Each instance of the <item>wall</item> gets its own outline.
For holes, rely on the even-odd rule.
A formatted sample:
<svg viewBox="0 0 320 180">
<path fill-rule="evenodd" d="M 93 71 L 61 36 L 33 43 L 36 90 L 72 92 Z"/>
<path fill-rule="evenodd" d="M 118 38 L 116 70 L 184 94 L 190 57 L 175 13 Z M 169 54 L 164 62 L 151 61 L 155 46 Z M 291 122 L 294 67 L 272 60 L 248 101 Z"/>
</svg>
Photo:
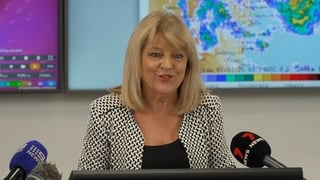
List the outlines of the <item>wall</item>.
<svg viewBox="0 0 320 180">
<path fill-rule="evenodd" d="M 303 167 L 304 172 L 306 179 L 319 179 L 318 164 L 320 153 L 320 146 L 318 138 L 318 133 L 320 125 L 319 113 L 320 92 L 319 91 L 309 91 L 271 92 L 264 91 L 254 92 L 247 91 L 237 92 L 217 92 L 221 97 L 224 109 L 225 119 L 225 128 L 227 140 L 229 145 L 233 136 L 240 131 L 247 130 L 255 132 L 267 140 L 271 146 L 272 150 L 272 156 L 284 164 L 290 167 Z M 89 114 L 88 104 L 95 98 L 104 93 L 94 93 L 90 94 L 80 93 L 68 93 L 66 94 L 0 94 L 0 177 L 6 176 L 9 171 L 8 166 L 12 156 L 24 143 L 32 139 L 38 140 L 45 145 L 49 152 L 48 161 L 56 164 L 59 169 L 63 174 L 63 179 L 68 179 L 71 170 L 76 169 L 79 156 L 82 144 L 82 138 L 86 127 Z M 238 163 L 237 163 L 237 167 L 245 167 Z"/>
</svg>

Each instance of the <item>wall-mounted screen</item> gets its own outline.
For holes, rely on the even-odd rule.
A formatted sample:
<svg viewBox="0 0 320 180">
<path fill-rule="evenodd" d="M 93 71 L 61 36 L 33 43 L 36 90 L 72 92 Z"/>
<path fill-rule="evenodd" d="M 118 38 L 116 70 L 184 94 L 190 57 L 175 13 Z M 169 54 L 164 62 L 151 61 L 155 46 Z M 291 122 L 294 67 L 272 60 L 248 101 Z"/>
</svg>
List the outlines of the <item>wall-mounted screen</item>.
<svg viewBox="0 0 320 180">
<path fill-rule="evenodd" d="M 207 87 L 218 89 L 262 88 L 266 89 L 279 88 L 285 89 L 296 88 L 320 88 L 320 0 L 310 1 L 259 1 L 207 0 L 125 0 L 121 1 L 115 0 L 68 0 L 68 11 L 67 15 L 68 21 L 68 67 L 67 71 L 68 80 L 67 85 L 69 91 L 86 91 L 103 90 L 115 86 L 120 85 L 122 78 L 123 63 L 128 40 L 135 26 L 147 13 L 159 9 L 167 9 L 176 13 L 182 18 L 191 31 L 198 49 L 203 79 Z"/>
<path fill-rule="evenodd" d="M 61 22 L 60 18 L 61 12 L 59 0 L 1 0 L 0 3 L 0 92 L 57 92 L 61 90 L 61 68 L 62 60 L 60 54 L 60 26 Z"/>
<path fill-rule="evenodd" d="M 72 91 L 103 91 L 111 87 L 120 85 L 122 78 L 122 70 L 127 43 L 134 28 L 139 19 L 139 0 L 133 0 L 67 0 L 67 40 L 68 44 L 67 46 L 68 52 L 67 59 L 67 90 Z"/>
<path fill-rule="evenodd" d="M 199 54 L 201 68 L 203 73 L 202 77 L 207 87 L 218 88 L 271 88 L 320 87 L 320 0 L 308 1 L 280 1 L 276 0 L 260 1 L 206 0 L 192 1 L 194 0 L 160 0 L 156 1 L 148 0 L 140 0 L 140 19 L 150 12 L 159 9 L 166 9 L 175 13 L 182 17 L 192 34 L 196 43 Z"/>
</svg>

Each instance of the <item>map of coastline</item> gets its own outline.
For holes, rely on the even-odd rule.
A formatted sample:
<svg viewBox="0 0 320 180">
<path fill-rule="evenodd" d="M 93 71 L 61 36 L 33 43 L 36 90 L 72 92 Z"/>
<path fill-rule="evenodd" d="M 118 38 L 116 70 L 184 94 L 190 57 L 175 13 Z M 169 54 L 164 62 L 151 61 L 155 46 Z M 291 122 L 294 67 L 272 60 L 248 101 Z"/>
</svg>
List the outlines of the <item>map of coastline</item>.
<svg viewBox="0 0 320 180">
<path fill-rule="evenodd" d="M 198 50 L 202 72 L 207 73 L 221 73 L 225 72 L 246 73 L 285 73 L 289 72 L 310 73 L 320 71 L 320 56 L 318 52 L 320 39 L 320 0 L 243 0 L 201 0 L 197 1 L 187 0 L 162 0 L 152 1 L 149 1 L 149 11 L 161 9 L 166 9 L 172 11 L 181 16 L 193 35 Z"/>
</svg>

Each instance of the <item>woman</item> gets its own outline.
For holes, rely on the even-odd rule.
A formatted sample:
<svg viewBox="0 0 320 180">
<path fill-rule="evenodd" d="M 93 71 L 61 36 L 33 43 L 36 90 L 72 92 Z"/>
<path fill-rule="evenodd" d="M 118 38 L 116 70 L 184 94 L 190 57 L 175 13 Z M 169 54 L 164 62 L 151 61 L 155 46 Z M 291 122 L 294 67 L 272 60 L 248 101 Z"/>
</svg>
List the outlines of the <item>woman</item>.
<svg viewBox="0 0 320 180">
<path fill-rule="evenodd" d="M 131 36 L 127 49 L 124 67 L 123 79 L 121 87 L 111 89 L 110 93 L 93 101 L 90 106 L 90 118 L 78 167 L 81 170 L 100 170 L 111 169 L 115 170 L 161 168 L 218 168 L 235 167 L 229 151 L 224 136 L 221 105 L 218 97 L 208 92 L 201 81 L 196 48 L 190 32 L 181 19 L 171 12 L 165 11 L 156 11 L 145 17 L 137 26 Z"/>
</svg>

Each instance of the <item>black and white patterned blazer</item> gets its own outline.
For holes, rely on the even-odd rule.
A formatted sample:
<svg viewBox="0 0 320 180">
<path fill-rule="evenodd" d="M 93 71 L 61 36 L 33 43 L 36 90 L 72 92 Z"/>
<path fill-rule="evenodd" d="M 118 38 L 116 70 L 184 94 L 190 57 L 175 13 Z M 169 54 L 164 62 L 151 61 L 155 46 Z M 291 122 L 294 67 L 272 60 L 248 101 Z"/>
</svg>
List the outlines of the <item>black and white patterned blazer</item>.
<svg viewBox="0 0 320 180">
<path fill-rule="evenodd" d="M 108 94 L 93 101 L 90 105 L 90 118 L 84 140 L 84 144 L 79 161 L 78 170 L 102 170 L 111 169 L 116 170 L 137 169 L 141 169 L 142 163 L 142 158 L 144 143 L 143 136 L 134 119 L 132 111 L 128 108 L 122 105 L 119 96 L 115 94 Z M 194 111 L 184 114 L 183 121 L 179 133 L 179 138 L 186 150 L 189 160 L 190 167 L 195 169 L 202 168 L 220 168 L 235 167 L 233 160 L 225 139 L 223 125 L 223 120 L 221 104 L 218 96 L 208 94 L 204 95 L 201 104 Z"/>
</svg>

